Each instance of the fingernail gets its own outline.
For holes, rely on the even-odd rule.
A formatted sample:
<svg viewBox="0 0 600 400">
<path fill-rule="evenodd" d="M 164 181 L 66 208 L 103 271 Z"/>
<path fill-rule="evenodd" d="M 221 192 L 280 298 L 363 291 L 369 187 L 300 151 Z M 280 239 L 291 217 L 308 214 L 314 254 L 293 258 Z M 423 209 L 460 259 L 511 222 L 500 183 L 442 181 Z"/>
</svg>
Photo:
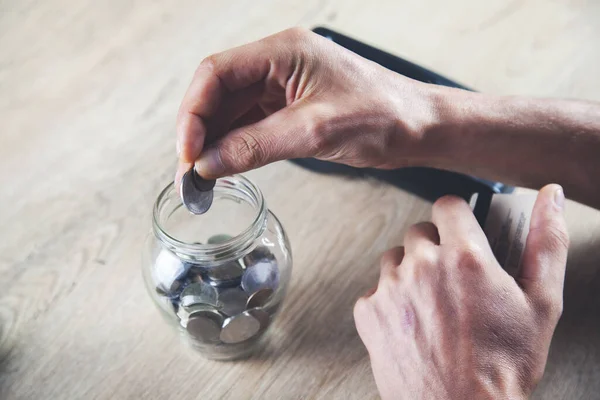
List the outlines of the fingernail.
<svg viewBox="0 0 600 400">
<path fill-rule="evenodd" d="M 195 164 L 195 168 L 199 175 L 206 178 L 219 177 L 224 173 L 225 169 L 221 160 L 219 152 L 217 148 L 209 148 L 202 152 L 199 158 Z"/>
<path fill-rule="evenodd" d="M 554 198 L 554 202 L 556 206 L 560 211 L 564 208 L 565 198 L 564 192 L 562 188 L 562 187 L 559 186 L 555 191 Z"/>
</svg>

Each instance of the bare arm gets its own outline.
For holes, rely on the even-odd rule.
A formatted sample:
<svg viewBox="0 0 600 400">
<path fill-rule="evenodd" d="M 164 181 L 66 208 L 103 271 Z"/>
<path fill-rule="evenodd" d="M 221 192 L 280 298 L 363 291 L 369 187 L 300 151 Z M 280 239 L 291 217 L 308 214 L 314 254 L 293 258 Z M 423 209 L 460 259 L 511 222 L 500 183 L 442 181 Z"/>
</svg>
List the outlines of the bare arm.
<svg viewBox="0 0 600 400">
<path fill-rule="evenodd" d="M 596 208 L 600 208 L 600 185 L 597 180 L 600 175 L 600 104 L 581 101 L 491 96 L 444 88 L 435 88 L 432 95 L 436 112 L 432 124 L 423 134 L 418 153 L 428 165 L 476 175 L 504 182 L 537 189 L 549 182 L 555 182 L 562 185 L 571 198 Z"/>
<path fill-rule="evenodd" d="M 301 157 L 313 157 L 360 167 L 395 168 L 408 165 L 437 167 L 537 189 L 551 182 L 562 184 L 568 197 L 600 209 L 600 185 L 595 183 L 600 171 L 600 104 L 577 101 L 492 96 L 420 83 L 394 73 L 308 31 L 292 29 L 255 42 L 211 56 L 200 65 L 181 105 L 178 120 L 178 147 L 180 151 L 180 165 L 175 181 L 195 162 L 197 171 L 207 179 L 242 172 L 279 160 Z"/>
</svg>

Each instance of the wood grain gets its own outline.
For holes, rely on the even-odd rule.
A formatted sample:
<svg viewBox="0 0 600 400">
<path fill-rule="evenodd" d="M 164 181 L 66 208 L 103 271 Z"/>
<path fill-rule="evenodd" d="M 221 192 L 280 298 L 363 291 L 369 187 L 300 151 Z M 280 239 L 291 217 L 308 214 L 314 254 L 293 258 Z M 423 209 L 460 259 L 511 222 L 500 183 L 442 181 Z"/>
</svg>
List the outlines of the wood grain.
<svg viewBox="0 0 600 400">
<path fill-rule="evenodd" d="M 175 171 L 174 120 L 180 99 L 199 61 L 208 54 L 264 36 L 297 24 L 309 27 L 324 24 L 437 70 L 467 85 L 493 93 L 572 97 L 600 100 L 599 4 L 591 1 L 496 0 L 424 1 L 293 0 L 287 1 L 123 1 L 0 1 L 0 140 L 0 284 L 0 399 L 373 399 L 378 397 L 366 354 L 353 326 L 352 307 L 354 300 L 377 281 L 379 253 L 400 242 L 408 225 L 429 218 L 430 204 L 412 194 L 376 182 L 317 175 L 283 162 L 247 174 L 261 186 L 272 210 L 280 217 L 292 241 L 295 263 L 290 291 L 272 340 L 262 353 L 247 361 L 232 363 L 207 362 L 184 347 L 161 319 L 144 291 L 140 270 L 140 251 L 149 228 L 152 202 Z M 600 294 L 600 213 L 570 202 L 567 213 L 573 241 L 565 290 L 565 311 L 552 346 L 547 373 L 534 397 L 548 399 L 592 399 L 600 393 Z"/>
</svg>

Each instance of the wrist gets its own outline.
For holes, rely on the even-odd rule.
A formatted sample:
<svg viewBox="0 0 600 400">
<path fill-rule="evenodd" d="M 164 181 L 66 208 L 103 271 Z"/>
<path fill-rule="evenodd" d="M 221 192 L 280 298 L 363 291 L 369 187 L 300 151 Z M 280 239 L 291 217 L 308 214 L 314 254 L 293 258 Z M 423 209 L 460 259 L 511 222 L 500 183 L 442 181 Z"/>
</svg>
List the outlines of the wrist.
<svg viewBox="0 0 600 400">
<path fill-rule="evenodd" d="M 469 148 L 469 135 L 465 134 L 467 104 L 472 101 L 468 97 L 473 93 L 441 86 L 412 81 L 411 86 L 407 86 L 406 81 L 402 81 L 402 85 L 396 90 L 401 101 L 398 101 L 395 114 L 397 129 L 400 144 L 399 151 L 392 155 L 399 162 L 404 165 L 446 168 L 452 169 L 452 165 L 458 153 Z"/>
<path fill-rule="evenodd" d="M 441 164 L 451 163 L 456 157 L 469 150 L 475 138 L 471 127 L 475 126 L 475 119 L 483 120 L 473 115 L 481 112 L 477 108 L 482 104 L 473 98 L 475 94 L 467 91 L 434 85 L 428 85 L 428 105 L 430 118 L 422 133 L 420 142 L 422 151 L 434 161 Z M 481 134 L 481 130 L 476 130 L 477 134 Z"/>
<path fill-rule="evenodd" d="M 515 165 L 535 164 L 530 155 L 532 149 L 539 149 L 539 137 L 522 128 L 530 124 L 529 106 L 519 98 L 492 96 L 460 89 L 426 84 L 426 106 L 428 118 L 418 135 L 417 145 L 414 154 L 419 165 L 451 170 L 457 172 L 475 175 L 492 180 L 503 180 L 507 183 L 515 183 L 515 176 L 525 179 L 523 183 L 531 185 L 537 178 L 537 168 L 533 168 L 516 171 Z"/>
</svg>

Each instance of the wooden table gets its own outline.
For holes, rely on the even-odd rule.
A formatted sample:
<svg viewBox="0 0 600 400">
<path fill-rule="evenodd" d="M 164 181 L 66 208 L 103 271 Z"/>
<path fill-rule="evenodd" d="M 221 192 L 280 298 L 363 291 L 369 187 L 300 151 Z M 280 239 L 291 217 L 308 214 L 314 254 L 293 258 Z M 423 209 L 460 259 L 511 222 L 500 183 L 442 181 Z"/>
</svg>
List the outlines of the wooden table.
<svg viewBox="0 0 600 400">
<path fill-rule="evenodd" d="M 489 92 L 600 99 L 600 24 L 600 5 L 592 1 L 497 0 L 423 1 L 306 0 L 280 1 L 122 1 L 12 0 L 0 4 L 0 137 L 0 227 L 0 399 L 369 399 L 378 397 L 366 354 L 353 326 L 352 307 L 356 298 L 377 281 L 379 253 L 399 242 L 408 225 L 429 217 L 430 204 L 413 195 L 374 181 L 356 181 L 314 174 L 283 162 L 247 174 L 262 188 L 270 206 L 283 221 L 293 245 L 295 263 L 289 296 L 272 340 L 264 352 L 247 361 L 232 363 L 206 361 L 179 344 L 177 336 L 160 318 L 144 291 L 140 270 L 141 245 L 150 227 L 150 209 L 159 190 L 173 177 L 175 163 L 174 124 L 178 104 L 197 64 L 207 54 L 262 37 L 293 25 L 313 26 L 324 24 L 415 61 L 480 90 Z M 570 202 L 567 214 L 573 241 L 565 291 L 565 311 L 555 337 L 545 378 L 536 394 L 537 399 L 599 399 L 600 387 L 600 213 Z"/>
</svg>

